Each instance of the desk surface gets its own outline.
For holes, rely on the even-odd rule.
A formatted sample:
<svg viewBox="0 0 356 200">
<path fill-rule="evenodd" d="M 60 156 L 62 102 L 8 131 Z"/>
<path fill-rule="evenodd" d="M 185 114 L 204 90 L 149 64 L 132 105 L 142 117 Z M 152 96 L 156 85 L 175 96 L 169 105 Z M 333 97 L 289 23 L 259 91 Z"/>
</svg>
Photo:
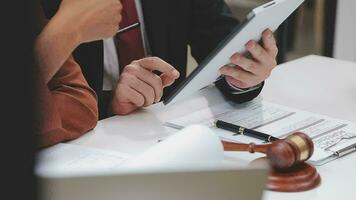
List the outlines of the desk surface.
<svg viewBox="0 0 356 200">
<path fill-rule="evenodd" d="M 350 121 L 356 123 L 356 64 L 317 56 L 309 56 L 278 66 L 274 71 L 272 75 L 268 80 L 262 94 L 264 100 L 321 114 Z M 174 104 L 166 107 L 161 104 L 157 104 L 147 109 L 142 110 L 128 116 L 116 116 L 99 122 L 97 128 L 84 136 L 72 142 L 80 145 L 118 151 L 133 154 L 138 154 L 156 143 L 159 138 L 166 137 L 177 130 L 162 126 L 164 122 L 172 118 L 182 116 L 192 111 L 205 108 L 223 100 L 221 94 L 214 88 L 208 88 L 197 93 L 183 103 Z M 298 193 L 281 193 L 266 191 L 263 199 L 286 199 L 290 200 L 297 199 L 309 200 L 342 199 L 354 199 L 356 195 L 354 184 L 356 177 L 355 169 L 356 153 L 354 153 L 324 165 L 317 168 L 322 178 L 321 186 L 311 191 Z M 245 153 L 230 153 L 225 157 L 238 163 L 247 163 L 258 156 Z"/>
</svg>

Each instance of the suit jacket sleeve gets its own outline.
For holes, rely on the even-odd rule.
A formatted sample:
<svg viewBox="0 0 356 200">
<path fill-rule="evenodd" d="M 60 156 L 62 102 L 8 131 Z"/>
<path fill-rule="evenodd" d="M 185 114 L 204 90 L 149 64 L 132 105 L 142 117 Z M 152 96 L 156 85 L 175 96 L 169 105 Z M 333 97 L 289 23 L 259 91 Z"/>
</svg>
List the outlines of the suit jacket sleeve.
<svg viewBox="0 0 356 200">
<path fill-rule="evenodd" d="M 98 118 L 97 102 L 95 92 L 89 87 L 82 74 L 79 66 L 71 56 L 46 86 L 43 82 L 39 82 L 40 101 L 39 104 L 40 108 L 39 143 L 39 147 L 45 147 L 77 138 L 96 126 Z"/>
<path fill-rule="evenodd" d="M 192 4 L 193 15 L 193 19 L 190 25 L 189 43 L 191 47 L 192 55 L 196 60 L 199 63 L 210 54 L 224 38 L 230 34 L 231 32 L 239 23 L 232 15 L 229 9 L 224 0 L 194 0 Z M 231 87 L 227 84 L 224 78 L 216 82 L 216 85 L 223 94 L 227 98 L 238 103 L 243 103 L 249 101 L 258 96 L 262 89 L 263 84 L 255 90 L 248 92 L 239 94 Z"/>
</svg>

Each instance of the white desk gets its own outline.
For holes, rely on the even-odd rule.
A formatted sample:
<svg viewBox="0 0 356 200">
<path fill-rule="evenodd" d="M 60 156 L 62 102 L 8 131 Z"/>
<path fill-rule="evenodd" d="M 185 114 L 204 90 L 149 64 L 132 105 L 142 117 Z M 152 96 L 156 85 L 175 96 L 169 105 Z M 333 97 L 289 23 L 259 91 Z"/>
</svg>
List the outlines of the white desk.
<svg viewBox="0 0 356 200">
<path fill-rule="evenodd" d="M 317 56 L 310 56 L 278 66 L 266 84 L 262 95 L 265 100 L 276 103 L 351 121 L 356 123 L 356 64 Z M 119 116 L 100 121 L 96 129 L 84 136 L 72 142 L 79 145 L 119 151 L 134 154 L 138 154 L 156 143 L 157 139 L 164 137 L 176 131 L 161 125 L 170 118 L 181 116 L 192 111 L 204 108 L 223 100 L 221 94 L 214 88 L 209 88 L 196 94 L 183 103 L 164 107 L 161 103 L 128 116 Z M 341 199 L 356 199 L 356 190 L 354 182 L 356 178 L 356 152 L 317 168 L 322 178 L 321 186 L 311 191 L 298 193 L 280 193 L 265 191 L 264 199 L 312 200 Z M 243 153 L 227 154 L 227 158 L 246 164 L 258 155 Z"/>
</svg>

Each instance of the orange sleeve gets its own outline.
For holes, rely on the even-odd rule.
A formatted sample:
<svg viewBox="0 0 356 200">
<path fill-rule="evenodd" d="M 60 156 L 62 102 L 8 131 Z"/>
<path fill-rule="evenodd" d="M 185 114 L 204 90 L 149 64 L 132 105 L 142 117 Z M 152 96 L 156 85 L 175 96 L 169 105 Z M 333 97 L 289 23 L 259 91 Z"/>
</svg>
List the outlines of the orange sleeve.
<svg viewBox="0 0 356 200">
<path fill-rule="evenodd" d="M 40 83 L 39 92 L 41 96 L 39 104 L 40 108 L 40 126 L 39 141 L 38 143 L 40 147 L 45 147 L 77 138 L 95 127 L 98 120 L 98 111 L 97 98 L 95 93 L 89 86 L 84 77 L 78 64 L 74 61 L 73 57 L 70 57 L 50 81 L 47 85 Z"/>
</svg>

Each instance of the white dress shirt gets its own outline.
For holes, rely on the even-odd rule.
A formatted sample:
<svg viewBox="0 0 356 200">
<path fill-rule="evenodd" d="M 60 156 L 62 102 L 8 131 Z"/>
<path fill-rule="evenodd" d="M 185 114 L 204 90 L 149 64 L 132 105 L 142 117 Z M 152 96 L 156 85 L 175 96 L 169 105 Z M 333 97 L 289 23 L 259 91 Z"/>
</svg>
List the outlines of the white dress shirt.
<svg viewBox="0 0 356 200">
<path fill-rule="evenodd" d="M 110 91 L 114 89 L 117 83 L 119 76 L 119 62 L 115 45 L 114 40 L 113 38 L 108 38 L 110 39 L 103 40 L 103 49 L 104 53 L 103 57 L 104 61 L 103 84 L 103 90 L 106 91 Z M 141 1 L 139 0 L 135 0 L 137 12 L 140 23 L 140 27 L 143 41 L 144 51 L 145 55 L 148 56 L 150 55 L 150 51 L 145 29 Z"/>
</svg>

